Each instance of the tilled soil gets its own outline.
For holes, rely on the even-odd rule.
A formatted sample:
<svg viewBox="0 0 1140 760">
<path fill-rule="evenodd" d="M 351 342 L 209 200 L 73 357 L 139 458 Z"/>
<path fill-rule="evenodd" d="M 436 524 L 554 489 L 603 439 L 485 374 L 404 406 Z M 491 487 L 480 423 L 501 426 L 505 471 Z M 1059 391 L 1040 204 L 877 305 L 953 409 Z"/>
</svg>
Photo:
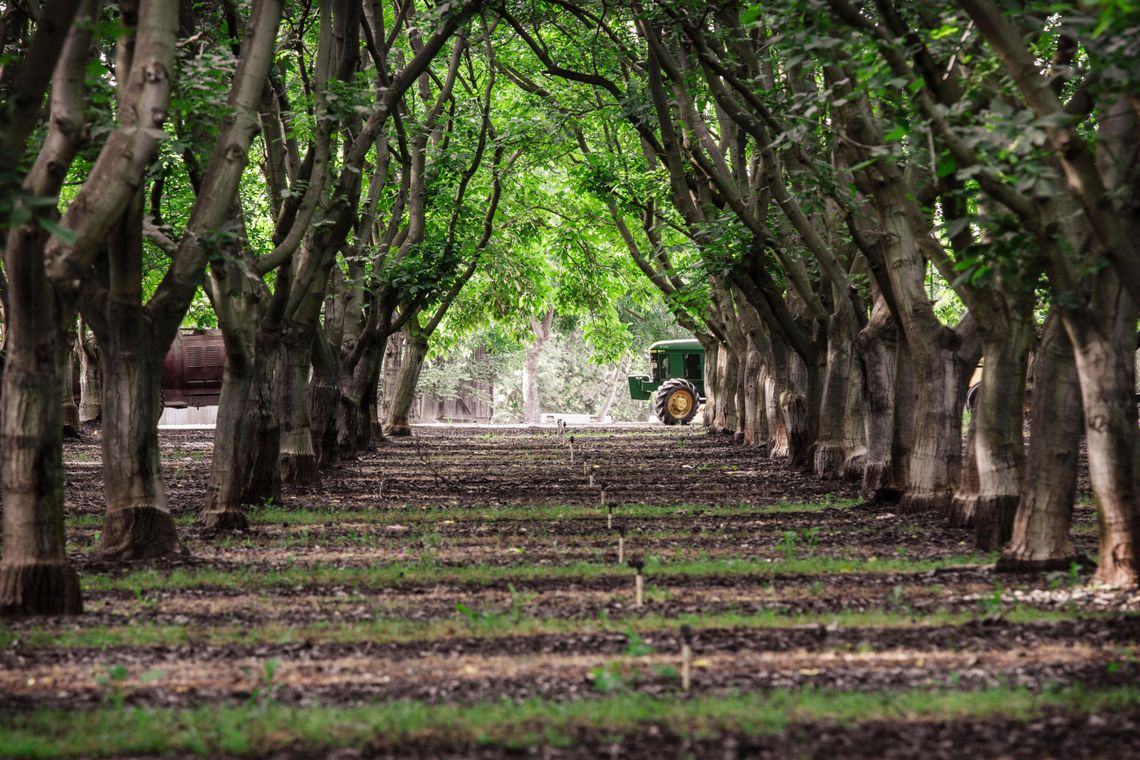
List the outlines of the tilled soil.
<svg viewBox="0 0 1140 760">
<path fill-rule="evenodd" d="M 1140 596 L 1083 587 L 1089 570 L 999 577 L 990 557 L 973 553 L 971 532 L 948 528 L 940 515 L 897 515 L 887 506 L 863 505 L 851 483 L 819 479 L 700 430 L 648 427 L 558 433 L 552 429 L 426 428 L 324 472 L 321 488 L 287 491 L 281 505 L 251 511 L 251 531 L 225 537 L 203 535 L 188 522 L 204 498 L 211 440 L 208 432 L 164 432 L 163 463 L 171 507 L 192 557 L 138 567 L 111 566 L 91 555 L 98 528 L 94 519 L 69 528 L 69 549 L 87 584 L 84 617 L 14 621 L 1 630 L 9 644 L 0 650 L 0 720 L 44 706 L 83 711 L 107 704 L 109 669 L 118 672 L 112 689 L 128 705 L 174 707 L 243 703 L 255 696 L 293 705 L 354 705 L 406 698 L 433 704 L 538 699 L 558 701 L 598 698 L 597 670 L 620 671 L 622 689 L 663 697 L 679 696 L 679 621 L 695 622 L 693 696 L 719 696 L 791 688 L 877 693 L 903 689 L 1112 688 L 1131 685 L 1140 677 Z M 686 739 L 669 726 L 648 724 L 622 736 L 582 733 L 572 748 L 543 745 L 530 754 L 547 757 L 1017 756 L 1103 756 L 1136 750 L 1139 710 L 1089 715 L 1053 710 L 1043 717 L 793 724 L 772 738 L 726 733 Z M 102 511 L 98 435 L 90 433 L 66 450 L 68 516 L 96 516 Z M 371 746 L 337 751 L 344 757 L 501 757 L 506 748 L 422 740 L 389 747 L 380 737 Z M 616 533 L 608 528 L 601 491 L 625 531 L 625 555 L 648 560 L 646 605 L 632 605 L 632 571 L 617 563 Z M 1076 508 L 1073 543 L 1086 555 L 1096 551 L 1095 516 L 1089 507 Z M 179 574 L 172 587 L 132 586 L 132 571 Z M 228 573 L 261 579 L 252 589 L 211 581 Z M 369 569 L 406 565 L 409 576 L 368 576 Z M 540 571 L 576 567 L 611 566 L 588 576 Z M 329 571 L 361 571 L 345 584 L 320 579 Z M 465 568 L 494 568 L 494 577 L 464 580 Z M 385 620 L 418 626 L 388 637 Z M 296 746 L 274 757 L 317 756 Z M 917 561 L 938 564 L 932 569 L 906 569 Z M 268 662 L 274 662 L 272 684 L 264 683 Z"/>
</svg>

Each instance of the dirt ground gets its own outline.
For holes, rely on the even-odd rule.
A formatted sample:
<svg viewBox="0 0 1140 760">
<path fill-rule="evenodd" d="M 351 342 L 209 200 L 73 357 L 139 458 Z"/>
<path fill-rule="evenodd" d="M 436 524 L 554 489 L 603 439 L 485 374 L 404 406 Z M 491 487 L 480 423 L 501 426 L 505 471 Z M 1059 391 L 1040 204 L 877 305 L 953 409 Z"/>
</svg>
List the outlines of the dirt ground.
<svg viewBox="0 0 1140 760">
<path fill-rule="evenodd" d="M 789 688 L 879 693 L 905 689 L 1101 689 L 1132 685 L 1140 676 L 1140 595 L 1085 587 L 1088 571 L 999 577 L 989 557 L 973 554 L 971 533 L 947 527 L 941 515 L 898 515 L 888 506 L 862 504 L 852 483 L 819 479 L 697 429 L 651 426 L 570 430 L 431 426 L 325 471 L 320 489 L 288 491 L 281 503 L 251 510 L 252 530 L 228 537 L 204 536 L 191 523 L 205 492 L 212 432 L 164 431 L 162 458 L 170 502 L 190 557 L 143 567 L 160 582 L 134 581 L 140 568 L 105 565 L 91 555 L 102 508 L 98 433 L 67 445 L 68 548 L 84 579 L 86 613 L 81 618 L 13 621 L 0 628 L 0 724 L 46 706 L 82 711 L 108 704 L 108 669 L 116 669 L 114 688 L 127 705 L 185 708 L 247 701 L 265 687 L 265 663 L 273 661 L 272 699 L 290 705 L 357 705 L 402 698 L 438 705 L 505 699 L 583 700 L 599 697 L 598 670 L 620 663 L 623 690 L 682 699 L 676 682 L 681 622 L 695 623 L 693 696 L 713 697 Z M 529 753 L 546 757 L 957 757 L 962 756 L 1087 757 L 1140 755 L 1140 709 L 1134 705 L 1105 715 L 1056 708 L 1028 718 L 912 719 L 791 723 L 773 737 L 725 731 L 697 738 L 651 722 L 618 736 L 583 731 L 571 747 L 536 746 Z M 341 749 L 336 757 L 502 757 L 503 747 L 435 742 L 430 736 L 416 741 Z M 602 494 L 624 531 L 623 553 L 646 561 L 646 605 L 633 607 L 631 570 L 617 563 L 617 532 L 608 528 Z M 1096 521 L 1091 506 L 1077 506 L 1073 536 L 1079 552 L 1096 554 Z M 325 751 L 292 746 L 272 757 L 324 757 Z M 252 579 L 248 585 L 224 581 L 226 572 Z M 632 630 L 645 648 L 630 655 Z"/>
</svg>

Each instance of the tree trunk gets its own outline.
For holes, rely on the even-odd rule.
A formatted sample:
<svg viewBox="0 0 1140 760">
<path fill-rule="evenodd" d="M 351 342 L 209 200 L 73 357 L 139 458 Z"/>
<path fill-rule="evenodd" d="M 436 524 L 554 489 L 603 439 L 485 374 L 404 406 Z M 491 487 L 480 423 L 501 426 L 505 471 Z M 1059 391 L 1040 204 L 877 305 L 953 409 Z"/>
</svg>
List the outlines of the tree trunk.
<svg viewBox="0 0 1140 760">
<path fill-rule="evenodd" d="M 63 497 L 62 432 L 58 400 L 58 377 L 55 364 L 57 331 L 54 301 L 44 270 L 43 249 L 46 234 L 33 225 L 10 230 L 5 251 L 5 268 L 10 284 L 5 319 L 6 357 L 0 406 L 0 468 L 3 498 L 3 555 L 0 559 L 0 614 L 78 614 L 83 610 L 78 577 L 68 560 L 65 548 Z"/>
<path fill-rule="evenodd" d="M 1070 538 L 1071 515 L 1076 495 L 1080 438 L 1083 421 L 1080 393 L 1073 350 L 1060 318 L 1055 314 L 1048 319 L 1034 366 L 1030 435 L 1026 472 L 1033 476 L 1022 479 L 1021 496 L 1013 526 L 1012 537 L 997 565 L 998 571 L 1027 572 L 1068 569 L 1077 556 Z"/>
<path fill-rule="evenodd" d="M 980 490 L 980 480 L 977 461 L 977 415 L 975 407 L 970 417 L 966 433 L 963 462 L 959 484 L 952 503 L 948 522 L 951 527 L 967 529 L 975 527 L 976 511 Z"/>
<path fill-rule="evenodd" d="M 736 400 L 736 393 L 739 369 L 739 361 L 736 354 L 729 345 L 721 345 L 717 358 L 718 364 L 717 368 L 716 389 L 717 402 L 716 415 L 713 424 L 713 433 L 731 435 L 735 433 L 737 427 L 738 415 Z"/>
<path fill-rule="evenodd" d="M 174 522 L 167 506 L 163 482 L 157 427 L 161 406 L 159 391 L 162 355 L 157 356 L 142 328 L 144 323 L 133 304 L 126 304 L 121 314 L 113 306 L 109 311 L 109 334 L 101 346 L 104 418 L 102 444 L 106 511 L 97 551 L 103 557 L 125 560 L 147 559 L 187 553 L 178 539 Z"/>
<path fill-rule="evenodd" d="M 768 424 L 764 394 L 763 362 L 761 353 L 750 336 L 743 375 L 745 384 L 744 407 L 745 411 L 744 442 L 746 446 L 766 449 L 768 445 Z"/>
<path fill-rule="evenodd" d="M 624 354 L 614 369 L 613 375 L 610 381 L 607 394 L 597 412 L 597 420 L 600 424 L 606 422 L 618 391 L 624 386 L 626 358 Z"/>
<path fill-rule="evenodd" d="M 844 479 L 861 482 L 867 461 L 867 449 L 865 435 L 865 411 L 864 374 L 860 363 L 852 356 L 850 364 L 851 372 L 844 412 L 844 447 L 846 454 L 844 461 L 842 475 Z"/>
<path fill-rule="evenodd" d="M 1001 330 L 989 330 L 983 338 L 985 363 L 982 383 L 973 420 L 976 426 L 976 461 L 979 483 L 978 495 L 966 508 L 973 513 L 977 547 L 982 550 L 999 549 L 1010 539 L 1018 503 L 1024 462 L 1023 413 L 1028 354 L 1035 338 L 1031 302 L 1014 314 L 1008 313 Z"/>
<path fill-rule="evenodd" d="M 268 502 L 279 502 L 281 497 L 280 458 L 280 419 L 278 406 L 276 377 L 281 351 L 281 332 L 276 329 L 267 329 L 263 327 L 258 330 L 255 346 L 253 395 L 250 400 L 250 411 L 255 413 L 249 424 L 254 424 L 253 443 L 248 469 L 243 480 L 245 485 L 240 497 L 240 504 L 264 504 Z"/>
<path fill-rule="evenodd" d="M 313 445 L 318 467 L 324 467 L 335 463 L 339 455 L 338 444 L 339 432 L 337 426 L 340 394 L 339 381 L 340 367 L 339 342 L 335 349 L 329 343 L 322 331 L 317 328 L 313 340 L 312 371 L 310 381 L 310 415 Z"/>
<path fill-rule="evenodd" d="M 846 409 L 848 390 L 848 379 L 851 373 L 851 326 L 844 317 L 847 312 L 841 310 L 830 318 L 827 329 L 828 335 L 827 359 L 820 411 L 819 430 L 814 457 L 814 473 L 820 478 L 838 478 L 842 473 L 847 452 L 845 438 Z"/>
<path fill-rule="evenodd" d="M 523 380 L 523 400 L 524 422 L 531 424 L 538 424 L 540 417 L 540 405 L 538 371 L 543 347 L 550 336 L 554 310 L 547 311 L 542 320 L 532 319 L 533 339 L 527 345 L 524 363 Z"/>
<path fill-rule="evenodd" d="M 96 423 L 101 420 L 101 379 L 97 351 L 94 347 L 94 340 L 88 341 L 85 335 L 80 333 L 78 339 L 80 346 L 79 356 L 80 360 L 80 402 L 78 411 L 80 424 Z"/>
<path fill-rule="evenodd" d="M 383 392 L 381 398 L 379 411 L 381 420 L 387 419 L 403 355 L 403 349 L 404 335 L 403 331 L 397 331 L 389 336 L 385 342 L 382 374 L 383 382 Z"/>
<path fill-rule="evenodd" d="M 78 437 L 80 428 L 79 411 L 74 392 L 75 368 L 74 356 L 77 332 L 73 323 L 58 346 L 58 366 L 60 370 L 60 388 L 62 428 L 65 437 Z"/>
<path fill-rule="evenodd" d="M 248 530 L 248 521 L 241 509 L 245 478 L 255 447 L 254 437 L 257 429 L 257 408 L 253 401 L 255 385 L 255 369 L 253 365 L 253 352 L 230 347 L 237 338 L 233 334 L 225 334 L 227 355 L 217 412 L 210 478 L 208 482 L 206 503 L 196 521 L 208 531 Z M 252 349 L 254 326 L 249 324 L 240 340 L 247 341 Z"/>
<path fill-rule="evenodd" d="M 319 486 L 320 481 L 316 455 L 313 445 L 310 410 L 309 379 L 313 339 L 311 329 L 293 322 L 284 329 L 276 376 L 277 394 L 277 406 L 280 422 L 280 448 L 278 464 L 282 483 L 312 486 Z"/>
<path fill-rule="evenodd" d="M 788 390 L 788 354 L 786 344 L 779 338 L 772 334 L 769 344 L 771 352 L 771 356 L 765 390 L 766 410 L 769 424 L 770 456 L 777 458 L 787 458 L 789 454 L 789 439 L 786 420 L 781 405 L 781 399 Z"/>
<path fill-rule="evenodd" d="M 1115 279 L 1102 271 L 1097 287 L 1096 310 L 1065 312 L 1065 328 L 1074 347 L 1084 413 L 1090 477 L 1100 516 L 1099 562 L 1095 580 L 1109 585 L 1133 587 L 1140 583 L 1138 542 L 1140 538 L 1140 511 L 1137 506 L 1137 422 L 1133 372 L 1136 328 L 1136 307 Z"/>
<path fill-rule="evenodd" d="M 915 431 L 913 424 L 917 396 L 916 377 L 913 359 L 906 336 L 900 334 L 896 349 L 894 410 L 891 442 L 890 469 L 887 485 L 876 492 L 876 499 L 900 499 L 907 486 L 913 451 Z"/>
<path fill-rule="evenodd" d="M 797 354 L 788 354 L 789 388 L 780 398 L 780 405 L 787 434 L 789 463 L 798 467 L 810 468 L 813 463 L 813 455 L 818 427 L 821 390 L 821 367 L 807 365 Z"/>
<path fill-rule="evenodd" d="M 428 349 L 428 341 L 413 330 L 406 330 L 407 334 L 405 341 L 406 349 L 394 391 L 385 430 L 386 435 L 396 437 L 411 436 L 409 418 L 414 401 L 419 378 Z"/>
<path fill-rule="evenodd" d="M 864 403 L 864 433 L 866 454 L 862 477 L 862 491 L 873 494 L 889 485 L 892 471 L 892 448 L 895 425 L 895 372 L 898 350 L 898 336 L 894 321 L 885 301 L 880 297 L 875 302 L 870 320 L 857 337 L 855 344 L 856 353 L 862 368 Z"/>
<path fill-rule="evenodd" d="M 701 341 L 705 352 L 704 376 L 705 402 L 702 412 L 702 424 L 709 432 L 713 431 L 719 403 L 716 390 L 717 382 L 717 373 L 719 361 L 720 341 L 714 337 Z"/>
</svg>

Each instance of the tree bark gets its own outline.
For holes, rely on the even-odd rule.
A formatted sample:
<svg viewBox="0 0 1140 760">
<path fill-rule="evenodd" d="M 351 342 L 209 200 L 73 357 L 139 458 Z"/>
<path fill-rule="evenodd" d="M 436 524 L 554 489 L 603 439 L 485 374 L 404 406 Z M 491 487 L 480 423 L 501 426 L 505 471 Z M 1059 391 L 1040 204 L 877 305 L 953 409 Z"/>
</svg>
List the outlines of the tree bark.
<svg viewBox="0 0 1140 760">
<path fill-rule="evenodd" d="M 0 561 L 0 614 L 76 614 L 83 611 L 78 577 L 67 558 L 65 547 L 63 497 L 62 432 L 58 399 L 58 383 L 55 360 L 57 331 L 50 286 L 44 272 L 43 248 L 47 234 L 32 224 L 10 230 L 4 255 L 10 290 L 6 321 L 6 358 L 0 402 L 0 468 L 3 497 L 3 555 Z"/>
<path fill-rule="evenodd" d="M 895 372 L 899 346 L 895 323 L 885 302 L 880 296 L 875 302 L 870 320 L 857 337 L 855 346 L 864 379 L 864 429 L 867 453 L 862 475 L 862 491 L 872 494 L 888 486 L 891 480 L 893 439 L 895 428 Z"/>
<path fill-rule="evenodd" d="M 75 365 L 74 358 L 77 331 L 73 322 L 70 329 L 65 331 L 58 347 L 59 354 L 57 362 L 60 369 L 60 392 L 62 429 L 65 437 L 78 437 L 80 428 L 79 409 L 74 396 Z"/>
<path fill-rule="evenodd" d="M 317 328 L 313 338 L 312 371 L 310 381 L 310 414 L 312 429 L 312 440 L 318 467 L 326 467 L 336 462 L 339 457 L 339 434 L 338 425 L 340 394 L 340 371 L 339 340 L 333 345 L 325 335 L 324 330 Z"/>
<path fill-rule="evenodd" d="M 720 401 L 717 395 L 717 376 L 719 361 L 719 354 L 721 350 L 720 341 L 714 337 L 709 336 L 701 340 L 705 353 L 704 376 L 705 402 L 702 412 L 702 423 L 708 432 L 713 432 L 715 420 Z"/>
<path fill-rule="evenodd" d="M 416 389 L 428 348 L 428 341 L 413 329 L 405 329 L 406 334 L 405 343 L 406 348 L 403 362 L 400 368 L 385 429 L 385 434 L 394 437 L 411 436 L 409 418 L 416 394 Z"/>
<path fill-rule="evenodd" d="M 280 421 L 280 445 L 278 465 L 282 483 L 320 487 L 320 479 L 311 428 L 309 375 L 313 335 L 309 326 L 290 323 L 284 329 L 276 376 L 277 398 L 277 410 Z"/>
<path fill-rule="evenodd" d="M 717 384 L 716 391 L 717 401 L 716 414 L 713 424 L 713 432 L 726 435 L 733 435 L 736 431 L 738 420 L 738 413 L 736 399 L 736 393 L 739 369 L 739 358 L 730 345 L 722 344 L 717 356 Z"/>
<path fill-rule="evenodd" d="M 1025 455 L 1023 438 L 1025 382 L 1029 352 L 1035 339 L 1031 300 L 1015 313 L 1007 311 L 1001 330 L 988 330 L 983 337 L 985 363 L 982 382 L 974 416 L 976 427 L 976 461 L 979 490 L 977 497 L 964 507 L 973 514 L 977 548 L 984 550 L 1000 548 L 1010 539 L 1018 503 Z"/>
<path fill-rule="evenodd" d="M 851 373 L 851 326 L 846 317 L 850 310 L 844 310 L 832 315 L 827 325 L 828 341 L 827 359 L 820 412 L 820 422 L 814 457 L 814 473 L 820 478 L 836 478 L 842 474 L 847 452 L 845 437 L 846 411 L 848 388 L 848 379 Z"/>
<path fill-rule="evenodd" d="M 1013 526 L 1012 537 L 997 565 L 997 571 L 1032 572 L 1051 570 L 1067 570 L 1077 558 L 1070 536 L 1072 511 L 1076 495 L 1079 448 L 1083 418 L 1080 393 L 1073 349 L 1058 314 L 1052 314 L 1047 322 L 1034 367 L 1034 381 L 1031 402 L 1030 436 L 1026 470 L 1032 476 L 1022 479 L 1020 499 Z"/>
<path fill-rule="evenodd" d="M 96 342 L 85 335 L 86 327 L 84 326 L 78 336 L 77 343 L 79 348 L 80 368 L 80 389 L 79 420 L 81 424 L 98 423 L 101 419 L 101 380 Z"/>
<path fill-rule="evenodd" d="M 1097 276 L 1096 311 L 1065 311 L 1065 328 L 1074 347 L 1084 412 L 1090 477 L 1100 516 L 1099 564 L 1094 580 L 1114 586 L 1134 587 L 1140 583 L 1140 511 L 1137 507 L 1137 459 L 1140 454 L 1137 438 L 1137 419 L 1134 392 L 1134 362 L 1137 308 L 1115 277 L 1102 272 Z"/>
</svg>

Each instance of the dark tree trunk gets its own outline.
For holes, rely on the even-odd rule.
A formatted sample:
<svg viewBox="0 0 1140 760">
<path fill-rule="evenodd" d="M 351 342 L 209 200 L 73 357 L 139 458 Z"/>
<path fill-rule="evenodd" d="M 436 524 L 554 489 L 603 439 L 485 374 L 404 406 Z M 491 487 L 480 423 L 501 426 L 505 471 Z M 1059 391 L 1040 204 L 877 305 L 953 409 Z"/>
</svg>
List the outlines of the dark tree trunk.
<svg viewBox="0 0 1140 760">
<path fill-rule="evenodd" d="M 340 363 L 339 346 L 335 350 L 318 328 L 313 340 L 313 367 L 310 382 L 310 412 L 312 431 L 312 439 L 318 467 L 326 467 L 336 462 L 339 457 L 338 441 L 340 434 L 338 427 L 340 395 L 339 381 Z"/>
<path fill-rule="evenodd" d="M 6 357 L 0 406 L 0 463 L 3 497 L 3 556 L 0 560 L 0 614 L 76 614 L 83 611 L 78 577 L 66 556 L 63 501 L 62 433 L 58 399 L 58 377 L 55 364 L 58 334 L 50 286 L 44 272 L 43 250 L 46 234 L 32 225 L 10 230 L 5 253 L 5 269 L 10 283 L 6 317 Z"/>
<path fill-rule="evenodd" d="M 915 431 L 913 423 L 917 393 L 916 384 L 917 380 L 913 360 L 906 337 L 900 333 L 896 348 L 894 408 L 890 462 L 890 472 L 887 485 L 876 492 L 877 495 L 888 498 L 895 496 L 900 498 L 906 487 L 908 481 L 914 442 Z"/>
<path fill-rule="evenodd" d="M 75 364 L 74 360 L 76 336 L 75 325 L 65 333 L 58 347 L 59 354 L 58 365 L 60 371 L 61 415 L 63 432 L 66 438 L 78 436 L 80 428 L 79 409 L 74 395 Z"/>
<path fill-rule="evenodd" d="M 101 346 L 104 397 L 102 406 L 105 411 L 102 432 L 103 464 L 106 511 L 97 551 L 101 556 L 123 560 L 146 559 L 186 553 L 178 539 L 173 519 L 167 507 L 157 432 L 157 421 L 161 411 L 159 388 L 162 354 L 156 360 L 152 344 L 140 327 L 145 323 L 129 305 L 121 314 L 112 309 L 109 315 L 110 333 Z"/>
<path fill-rule="evenodd" d="M 1021 497 L 1014 520 L 1012 537 L 997 565 L 999 571 L 1022 571 L 1067 570 L 1076 557 L 1070 534 L 1073 505 L 1076 497 L 1079 448 L 1083 419 L 1080 393 L 1073 350 L 1060 318 L 1055 314 L 1048 319 L 1035 363 L 1031 408 L 1030 435 L 1025 477 L 1021 484 Z"/>
<path fill-rule="evenodd" d="M 845 431 L 848 389 L 848 379 L 851 374 L 851 326 L 844 317 L 849 311 L 841 311 L 831 317 L 828 323 L 828 346 L 819 422 L 819 432 L 814 455 L 814 472 L 818 477 L 835 478 L 842 474 L 847 453 Z"/>
<path fill-rule="evenodd" d="M 313 334 L 310 327 L 293 322 L 285 327 L 278 357 L 276 378 L 277 408 L 280 421 L 280 446 L 278 463 L 281 483 L 314 486 L 319 486 L 320 480 L 316 454 L 313 444 L 310 409 L 309 377 L 312 349 Z"/>
</svg>

